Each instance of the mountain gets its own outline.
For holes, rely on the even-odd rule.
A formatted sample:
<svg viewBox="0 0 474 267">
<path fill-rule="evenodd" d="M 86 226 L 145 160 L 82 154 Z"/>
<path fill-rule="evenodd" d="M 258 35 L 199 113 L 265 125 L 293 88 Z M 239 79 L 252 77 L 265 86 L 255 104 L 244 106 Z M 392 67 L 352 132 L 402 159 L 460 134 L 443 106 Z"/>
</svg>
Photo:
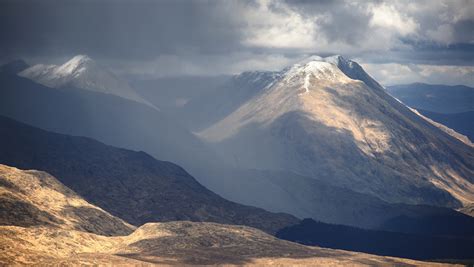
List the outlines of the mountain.
<svg viewBox="0 0 474 267">
<path fill-rule="evenodd" d="M 370 253 L 378 255 L 392 256 L 423 260 L 434 259 L 467 259 L 474 260 L 471 253 L 474 249 L 474 239 L 466 237 L 453 237 L 431 236 L 407 234 L 394 232 L 366 230 L 339 225 L 332 225 L 324 224 L 310 219 L 306 219 L 301 221 L 298 225 L 290 226 L 278 232 L 277 237 L 287 240 L 297 242 L 306 245 L 320 246 L 330 248 Z"/>
<path fill-rule="evenodd" d="M 162 112 L 143 104 L 110 94 L 106 94 L 75 88 L 64 88 L 60 90 L 43 86 L 28 79 L 12 75 L 0 74 L 0 114 L 43 129 L 65 134 L 90 137 L 108 144 L 129 149 L 146 151 L 158 159 L 174 162 L 182 166 L 195 175 L 203 169 L 213 169 L 207 166 L 211 163 L 219 161 L 214 152 L 193 134 L 168 117 Z"/>
<path fill-rule="evenodd" d="M 448 113 L 461 113 L 470 111 L 474 111 L 474 88 L 461 85 L 454 86 L 425 84 L 421 83 L 415 83 L 411 84 L 388 86 L 387 91 L 392 95 L 407 105 L 416 109 L 426 110 L 431 112 L 447 114 Z"/>
<path fill-rule="evenodd" d="M 471 142 L 474 142 L 474 124 L 472 123 L 474 120 L 474 111 L 469 111 L 458 113 L 446 113 L 448 114 L 434 112 L 420 109 L 417 109 L 418 112 L 434 121 L 442 124 L 468 137 Z"/>
<path fill-rule="evenodd" d="M 38 64 L 23 70 L 18 75 L 32 80 L 49 87 L 55 88 L 66 89 L 72 87 L 84 89 L 106 94 L 110 94 L 145 104 L 155 107 L 140 96 L 129 86 L 127 82 L 119 78 L 109 71 L 98 64 L 86 55 L 78 55 L 61 65 L 50 65 Z"/>
<path fill-rule="evenodd" d="M 40 226 L 58 227 L 67 230 L 74 230 L 109 236 L 127 235 L 133 232 L 135 228 L 122 220 L 111 215 L 107 212 L 89 203 L 74 192 L 62 184 L 54 177 L 44 172 L 33 170 L 24 171 L 15 168 L 0 164 L 0 225 L 7 225 L 23 227 Z"/>
<path fill-rule="evenodd" d="M 111 147 L 90 139 L 51 133 L 19 123 L 4 117 L 0 117 L 0 163 L 24 169 L 34 169 L 46 171 L 56 177 L 64 184 L 92 203 L 123 219 L 128 222 L 137 226 L 149 222 L 183 220 L 216 222 L 230 224 L 248 225 L 272 233 L 284 227 L 298 222 L 296 218 L 287 214 L 271 213 L 261 209 L 237 204 L 226 200 L 202 186 L 182 168 L 172 163 L 156 160 L 144 152 L 137 152 Z"/>
<path fill-rule="evenodd" d="M 197 97 L 193 98 L 183 106 L 180 112 L 181 116 L 180 120 L 190 129 L 194 131 L 204 129 L 227 116 L 235 110 L 241 105 L 252 98 L 261 90 L 271 85 L 275 79 L 279 76 L 279 72 L 268 72 L 248 71 L 232 77 L 225 82 L 209 91 L 204 92 Z"/>
<path fill-rule="evenodd" d="M 288 171 L 335 186 L 370 195 L 390 203 L 424 204 L 437 206 L 458 207 L 474 202 L 474 149 L 438 128 L 392 97 L 355 62 L 339 56 L 324 58 L 314 56 L 281 71 L 267 87 L 262 87 L 259 92 L 226 117 L 199 133 L 202 138 L 212 145 L 222 158 L 237 168 L 246 169 Z M 210 187 L 220 194 L 220 188 Z"/>
<path fill-rule="evenodd" d="M 16 74 L 30 67 L 25 61 L 21 60 L 14 60 L 0 66 L 0 73 L 12 74 Z"/>
</svg>

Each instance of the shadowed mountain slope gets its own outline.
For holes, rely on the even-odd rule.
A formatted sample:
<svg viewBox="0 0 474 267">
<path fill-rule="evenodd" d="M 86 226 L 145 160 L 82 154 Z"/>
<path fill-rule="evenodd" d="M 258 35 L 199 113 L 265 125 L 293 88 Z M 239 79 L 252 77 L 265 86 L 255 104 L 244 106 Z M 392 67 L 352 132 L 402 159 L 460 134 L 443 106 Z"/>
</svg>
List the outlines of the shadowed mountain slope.
<svg viewBox="0 0 474 267">
<path fill-rule="evenodd" d="M 98 93 L 94 91 L 71 88 L 56 89 L 47 87 L 24 78 L 13 75 L 0 74 L 0 114 L 45 130 L 66 134 L 89 137 L 114 146 L 130 149 L 144 151 L 159 159 L 174 162 L 184 167 L 193 174 L 198 173 L 203 169 L 208 169 L 209 162 L 219 162 L 214 153 L 195 136 L 161 112 L 142 104 L 109 94 Z"/>
<path fill-rule="evenodd" d="M 383 231 L 366 230 L 339 225 L 331 225 L 322 223 L 309 219 L 305 219 L 300 222 L 300 224 L 288 227 L 279 231 L 276 236 L 283 239 L 292 241 L 307 245 L 322 246 L 322 247 L 340 249 L 383 255 L 425 260 L 432 259 L 469 259 L 473 262 L 474 241 L 472 237 L 456 237 L 420 235 Z"/>
<path fill-rule="evenodd" d="M 156 160 L 144 152 L 137 152 L 108 146 L 88 138 L 69 136 L 47 132 L 12 120 L 4 117 L 0 117 L 0 162 L 23 169 L 36 169 L 46 171 L 57 177 L 63 183 L 89 201 L 132 224 L 139 225 L 147 222 L 180 220 L 205 221 L 252 226 L 272 233 L 288 225 L 297 223 L 297 219 L 291 215 L 271 213 L 261 209 L 237 204 L 224 199 L 202 186 L 182 168 L 172 163 Z"/>
<path fill-rule="evenodd" d="M 282 171 L 253 170 L 237 171 L 222 176 L 226 178 L 221 184 L 216 186 L 225 198 L 232 200 L 240 200 L 242 204 L 261 207 L 269 211 L 290 213 L 300 218 L 311 218 L 326 223 L 348 225 L 367 229 L 386 230 L 420 234 L 439 235 L 474 236 L 474 218 L 461 213 L 449 208 L 431 206 L 389 203 L 373 196 L 352 191 L 352 190 L 331 185 L 327 183 L 293 173 Z"/>
</svg>

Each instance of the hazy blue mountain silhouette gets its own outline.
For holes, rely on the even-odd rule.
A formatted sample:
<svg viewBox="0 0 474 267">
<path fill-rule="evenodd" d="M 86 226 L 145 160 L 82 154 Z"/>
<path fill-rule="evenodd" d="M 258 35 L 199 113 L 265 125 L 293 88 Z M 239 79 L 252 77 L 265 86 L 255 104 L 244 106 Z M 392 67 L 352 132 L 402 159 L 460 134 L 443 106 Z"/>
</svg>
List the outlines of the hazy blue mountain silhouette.
<svg viewBox="0 0 474 267">
<path fill-rule="evenodd" d="M 447 85 L 436 85 L 420 83 L 414 83 L 412 84 L 388 86 L 387 91 L 393 96 L 400 100 L 407 105 L 414 108 L 439 113 L 459 113 L 469 111 L 474 111 L 474 88 L 462 85 L 451 86 Z"/>
</svg>

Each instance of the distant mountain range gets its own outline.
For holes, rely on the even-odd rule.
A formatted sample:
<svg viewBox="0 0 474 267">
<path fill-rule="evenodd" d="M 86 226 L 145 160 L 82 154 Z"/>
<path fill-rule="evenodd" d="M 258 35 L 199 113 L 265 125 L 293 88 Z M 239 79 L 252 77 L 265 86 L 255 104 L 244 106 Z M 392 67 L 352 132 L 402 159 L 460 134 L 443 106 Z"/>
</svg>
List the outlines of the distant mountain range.
<svg viewBox="0 0 474 267">
<path fill-rule="evenodd" d="M 433 112 L 446 114 L 451 113 L 459 113 L 471 111 L 474 111 L 474 88 L 461 85 L 454 86 L 444 85 L 436 85 L 420 83 L 415 83 L 411 84 L 389 86 L 386 88 L 389 93 L 407 105 L 414 108 Z"/>
<path fill-rule="evenodd" d="M 474 231 L 474 219 L 452 209 L 471 214 L 474 198 L 474 148 L 468 140 L 449 128 L 460 130 L 472 114 L 440 114 L 414 106 L 409 108 L 392 97 L 355 62 L 338 56 L 324 58 L 313 56 L 277 72 L 246 72 L 233 77 L 173 79 L 132 83 L 138 90 L 86 56 L 76 56 L 61 66 L 41 65 L 30 67 L 20 60 L 0 67 L 0 164 L 39 171 L 24 171 L 0 165 L 0 216 L 0 235 L 5 244 L 32 256 L 24 261 L 33 263 L 36 255 L 44 263 L 102 263 L 100 259 L 85 255 L 66 259 L 63 254 L 44 258 L 41 251 L 56 245 L 64 251 L 95 252 L 107 262 L 135 264 L 145 261 L 160 262 L 164 256 L 173 258 L 184 264 L 236 263 L 247 252 L 263 246 L 257 257 L 282 257 L 285 251 L 291 251 L 288 264 L 301 256 L 311 265 L 322 250 L 284 242 L 253 229 L 229 224 L 250 226 L 292 241 L 313 245 L 419 259 L 450 258 L 469 259 Z M 360 256 L 366 263 L 377 259 L 359 254 L 348 253 L 348 263 Z M 15 250 L 9 250 L 0 261 L 7 262 L 15 257 Z M 54 236 L 41 244 L 31 241 L 45 235 Z M 390 239 L 393 245 L 378 246 L 381 239 Z M 94 245 L 84 245 L 82 240 L 92 240 Z M 161 86 L 162 92 L 154 91 L 154 86 Z M 315 219 L 300 221 L 297 217 Z M 34 249 L 25 244 L 36 244 Z M 215 259 L 216 254 L 226 259 Z"/>
<path fill-rule="evenodd" d="M 190 101 L 182 107 L 183 113 L 177 116 L 151 108 L 145 104 L 126 99 L 113 93 L 104 93 L 64 86 L 60 89 L 50 88 L 11 74 L 0 74 L 1 93 L 0 114 L 53 132 L 90 137 L 114 146 L 144 151 L 161 160 L 167 160 L 181 165 L 205 186 L 230 200 L 278 212 L 286 212 L 302 218 L 311 217 L 328 223 L 340 223 L 363 227 L 377 227 L 388 219 L 404 214 L 404 208 L 396 207 L 391 203 L 421 204 L 459 208 L 470 203 L 472 193 L 472 149 L 421 118 L 392 98 L 355 62 L 339 57 L 322 58 L 314 56 L 279 72 L 246 72 L 223 83 L 215 81 L 213 90 L 202 86 L 202 96 L 193 95 Z M 204 128 L 199 134 L 208 144 L 201 141 L 190 130 Z"/>
<path fill-rule="evenodd" d="M 409 106 L 418 110 L 421 114 L 458 132 L 466 136 L 473 142 L 474 140 L 474 127 L 472 122 L 474 121 L 474 88 L 463 86 L 434 85 L 418 83 L 413 84 L 390 86 L 387 89 L 389 93 Z"/>
</svg>

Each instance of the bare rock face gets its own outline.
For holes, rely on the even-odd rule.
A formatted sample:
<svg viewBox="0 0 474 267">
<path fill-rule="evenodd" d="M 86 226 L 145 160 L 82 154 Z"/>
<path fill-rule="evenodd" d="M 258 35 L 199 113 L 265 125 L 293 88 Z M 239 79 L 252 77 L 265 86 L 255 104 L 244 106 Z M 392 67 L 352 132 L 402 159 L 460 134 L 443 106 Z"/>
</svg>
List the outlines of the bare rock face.
<svg viewBox="0 0 474 267">
<path fill-rule="evenodd" d="M 422 118 L 393 98 L 355 62 L 337 56 L 329 58 L 312 57 L 284 70 L 276 77 L 274 82 L 222 120 L 199 133 L 201 137 L 213 145 L 223 158 L 238 168 L 289 171 L 330 184 L 374 196 L 385 201 L 395 203 L 422 204 L 450 207 L 458 207 L 474 202 L 474 148 L 466 144 Z"/>
<path fill-rule="evenodd" d="M 26 227 L 33 226 L 53 226 L 63 229 L 76 230 L 103 235 L 125 235 L 130 233 L 136 228 L 122 220 L 111 215 L 107 212 L 89 203 L 61 183 L 54 177 L 44 172 L 36 171 L 24 171 L 4 165 L 0 165 L 0 225 L 9 225 Z"/>
</svg>

